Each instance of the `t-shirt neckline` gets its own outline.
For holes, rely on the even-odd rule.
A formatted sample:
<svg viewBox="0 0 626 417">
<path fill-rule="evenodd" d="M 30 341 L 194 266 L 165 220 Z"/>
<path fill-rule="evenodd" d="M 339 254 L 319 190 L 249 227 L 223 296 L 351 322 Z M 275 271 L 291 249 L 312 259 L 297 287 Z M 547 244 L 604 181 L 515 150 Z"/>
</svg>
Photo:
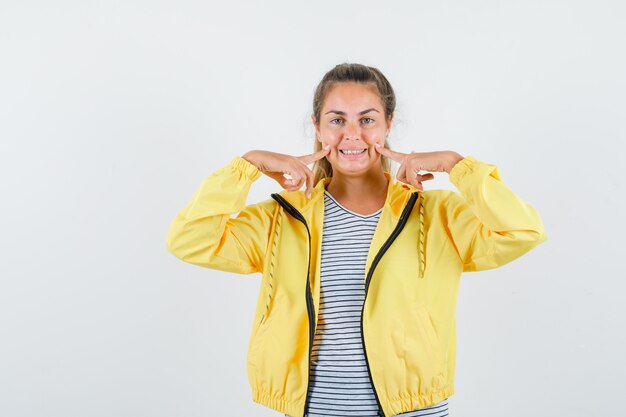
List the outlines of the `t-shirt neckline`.
<svg viewBox="0 0 626 417">
<path fill-rule="evenodd" d="M 343 210 L 355 216 L 357 216 L 363 218 L 368 218 L 373 217 L 381 213 L 383 208 L 382 207 L 375 212 L 366 215 L 358 213 L 355 212 L 348 209 L 342 205 L 326 190 L 323 192 L 338 206 Z"/>
</svg>

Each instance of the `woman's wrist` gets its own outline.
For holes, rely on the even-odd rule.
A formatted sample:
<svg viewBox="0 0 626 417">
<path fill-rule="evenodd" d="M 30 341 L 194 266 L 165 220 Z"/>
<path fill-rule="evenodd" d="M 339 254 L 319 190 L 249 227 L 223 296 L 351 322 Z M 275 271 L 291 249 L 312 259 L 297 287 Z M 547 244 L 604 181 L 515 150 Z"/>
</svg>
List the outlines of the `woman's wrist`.
<svg viewBox="0 0 626 417">
<path fill-rule="evenodd" d="M 450 172 L 457 163 L 464 159 L 464 156 L 461 155 L 456 152 L 452 151 L 448 151 L 449 155 L 449 161 L 446 167 L 446 171 L 449 175 Z"/>
<path fill-rule="evenodd" d="M 250 151 L 249 151 L 242 155 L 241 158 L 242 158 L 254 165 L 258 168 L 259 166 L 257 163 L 255 155 L 256 151 L 254 150 Z"/>
</svg>

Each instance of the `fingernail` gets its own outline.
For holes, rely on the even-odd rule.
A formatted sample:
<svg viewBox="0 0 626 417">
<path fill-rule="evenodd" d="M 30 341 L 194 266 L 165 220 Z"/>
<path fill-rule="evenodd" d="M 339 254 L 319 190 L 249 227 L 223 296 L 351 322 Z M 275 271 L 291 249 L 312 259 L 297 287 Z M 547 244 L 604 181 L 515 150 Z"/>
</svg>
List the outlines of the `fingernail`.
<svg viewBox="0 0 626 417">
<path fill-rule="evenodd" d="M 324 150 L 329 150 L 330 149 L 330 145 L 326 145 L 324 148 Z"/>
<path fill-rule="evenodd" d="M 375 147 L 379 148 L 382 146 L 378 143 L 375 143 Z"/>
</svg>

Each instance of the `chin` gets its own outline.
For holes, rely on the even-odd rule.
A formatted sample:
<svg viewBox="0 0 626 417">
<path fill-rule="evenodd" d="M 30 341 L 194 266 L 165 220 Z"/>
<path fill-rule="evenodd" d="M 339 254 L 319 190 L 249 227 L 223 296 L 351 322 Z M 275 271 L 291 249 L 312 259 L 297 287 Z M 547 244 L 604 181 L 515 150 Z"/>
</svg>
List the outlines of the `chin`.
<svg viewBox="0 0 626 417">
<path fill-rule="evenodd" d="M 375 160 L 373 163 L 367 164 L 352 165 L 346 164 L 331 164 L 333 171 L 339 173 L 346 175 L 363 175 L 375 169 L 380 162 Z"/>
</svg>

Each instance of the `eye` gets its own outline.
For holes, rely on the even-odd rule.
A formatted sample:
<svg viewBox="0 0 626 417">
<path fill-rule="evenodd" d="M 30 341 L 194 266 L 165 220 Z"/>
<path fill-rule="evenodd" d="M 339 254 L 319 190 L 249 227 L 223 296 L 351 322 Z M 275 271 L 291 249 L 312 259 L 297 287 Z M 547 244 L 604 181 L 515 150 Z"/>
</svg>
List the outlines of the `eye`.
<svg viewBox="0 0 626 417">
<path fill-rule="evenodd" d="M 343 120 L 339 118 L 334 118 L 336 119 L 333 119 L 329 122 L 332 124 L 338 124 L 333 122 L 337 121 L 341 121 L 340 122 Z"/>
<path fill-rule="evenodd" d="M 374 122 L 374 119 L 367 117 L 361 120 L 367 121 L 365 120 L 370 121 L 366 123 L 369 124 L 370 124 Z"/>
</svg>

